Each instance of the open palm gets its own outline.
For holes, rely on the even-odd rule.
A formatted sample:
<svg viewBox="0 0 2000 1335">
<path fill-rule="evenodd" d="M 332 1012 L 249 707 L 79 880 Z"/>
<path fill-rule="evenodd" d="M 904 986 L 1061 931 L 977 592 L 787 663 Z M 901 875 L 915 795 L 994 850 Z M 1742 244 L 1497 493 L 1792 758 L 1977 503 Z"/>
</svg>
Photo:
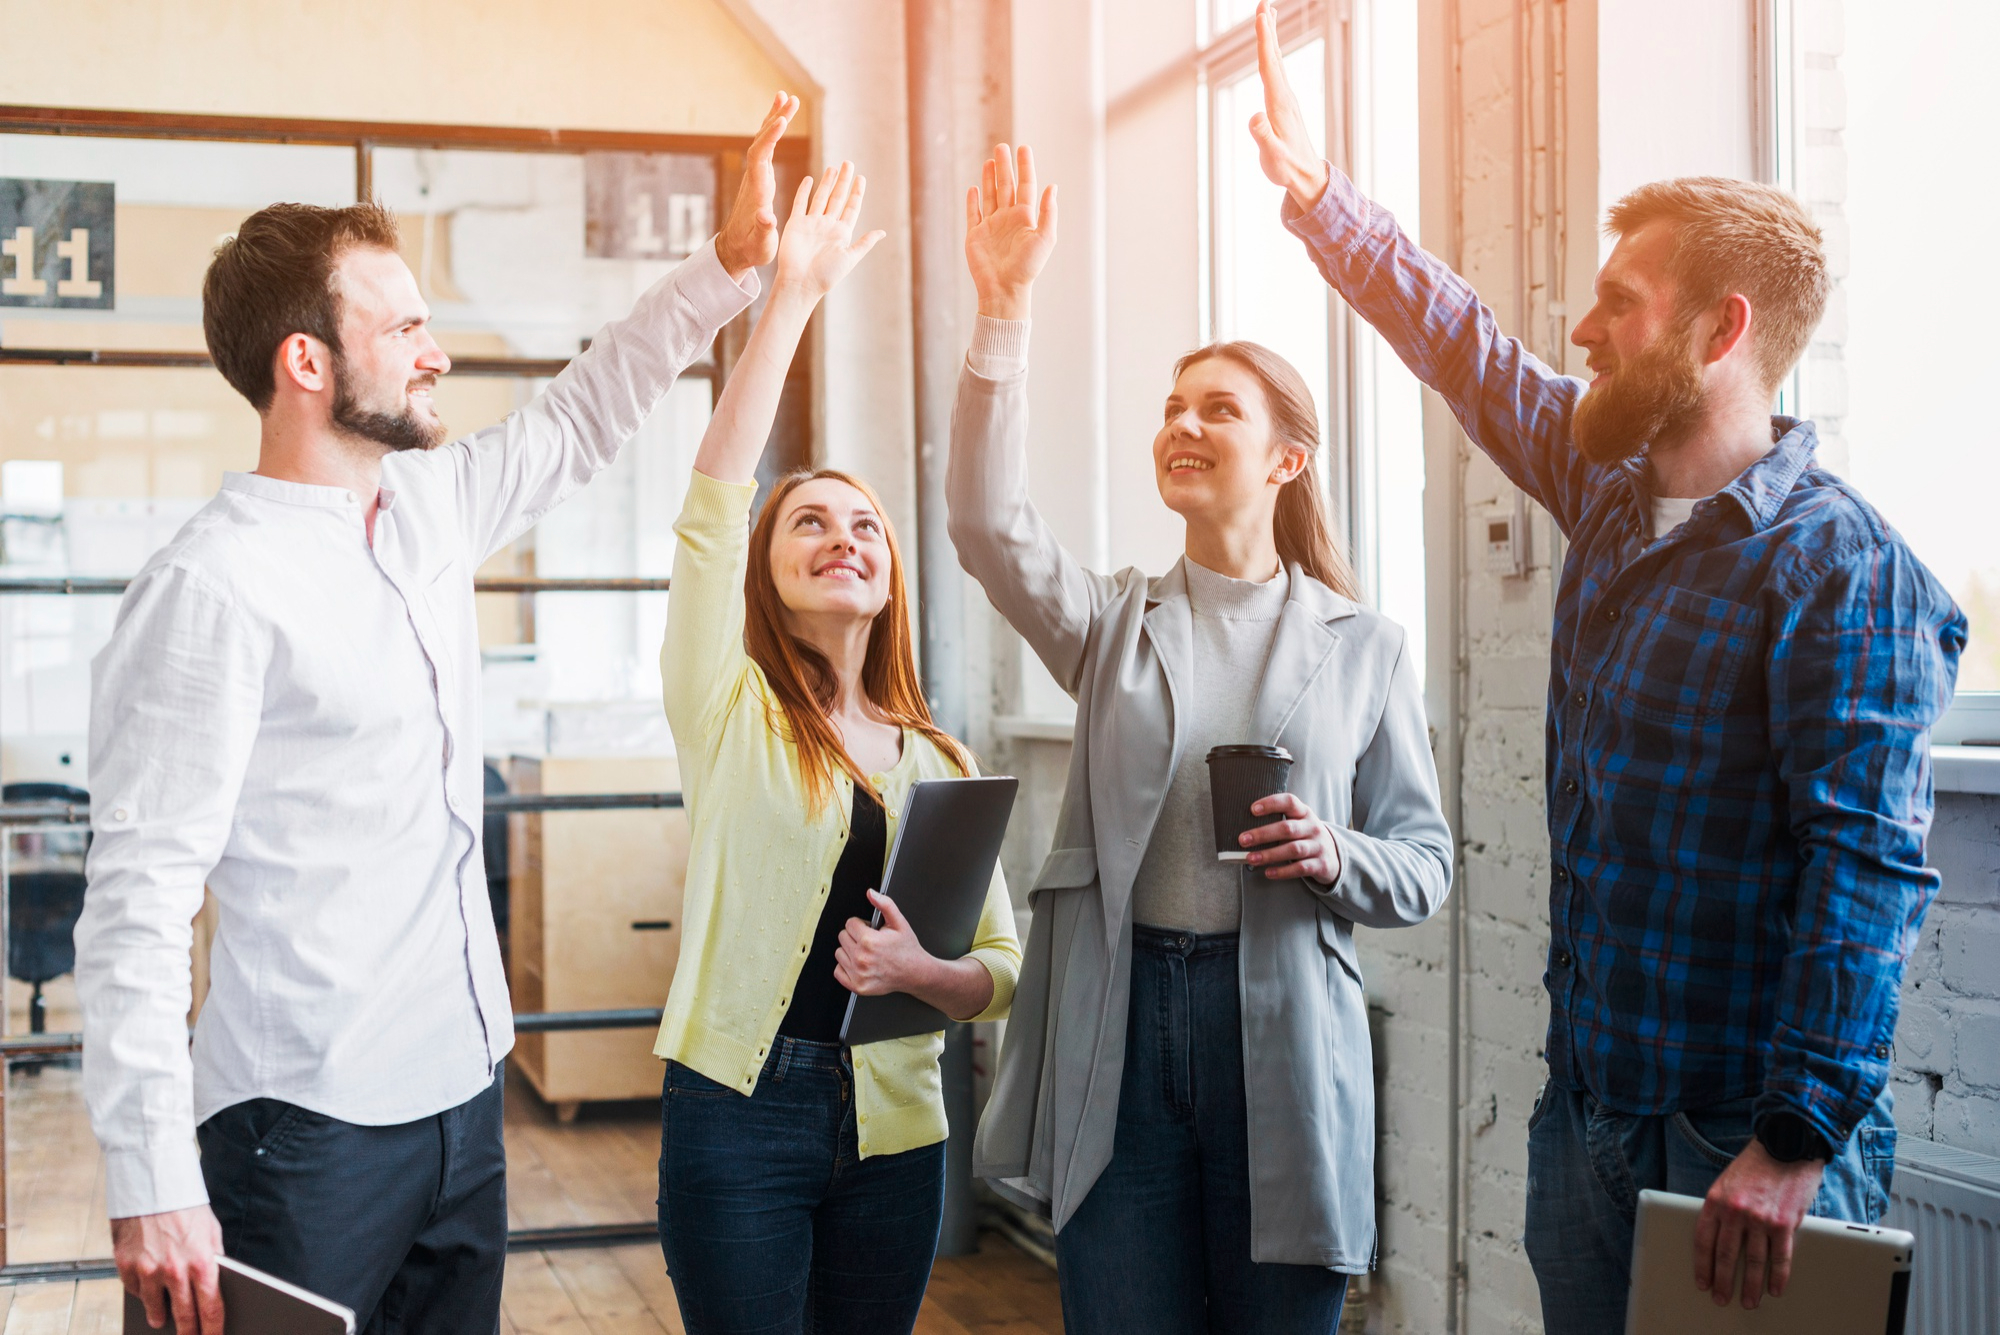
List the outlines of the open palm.
<svg viewBox="0 0 2000 1335">
<path fill-rule="evenodd" d="M 1013 152 L 1003 143 L 985 164 L 981 187 L 968 191 L 965 252 L 982 313 L 1000 318 L 1025 318 L 1028 291 L 1044 266 L 1056 243 L 1056 201 L 1054 185 L 1038 191 L 1031 148 L 1024 146 Z"/>
<path fill-rule="evenodd" d="M 853 233 L 865 192 L 865 177 L 859 176 L 851 162 L 845 162 L 824 174 L 817 184 L 809 177 L 801 182 L 778 248 L 777 284 L 819 298 L 835 287 L 886 234 L 876 229 L 855 241 Z"/>
</svg>

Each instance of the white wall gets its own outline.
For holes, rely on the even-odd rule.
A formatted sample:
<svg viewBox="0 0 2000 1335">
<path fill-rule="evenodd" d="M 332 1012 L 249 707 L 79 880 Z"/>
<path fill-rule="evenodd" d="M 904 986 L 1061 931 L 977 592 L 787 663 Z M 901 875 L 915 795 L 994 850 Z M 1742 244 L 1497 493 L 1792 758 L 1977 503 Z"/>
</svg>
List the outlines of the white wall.
<svg viewBox="0 0 2000 1335">
<path fill-rule="evenodd" d="M 1755 36 L 1747 0 L 1677 0 L 1669 7 L 1652 0 L 1597 0 L 1599 79 L 1605 95 L 1599 105 L 1599 198 L 1607 205 L 1640 184 L 1673 176 L 1707 174 L 1754 179 L 1757 173 L 1755 94 Z"/>
</svg>

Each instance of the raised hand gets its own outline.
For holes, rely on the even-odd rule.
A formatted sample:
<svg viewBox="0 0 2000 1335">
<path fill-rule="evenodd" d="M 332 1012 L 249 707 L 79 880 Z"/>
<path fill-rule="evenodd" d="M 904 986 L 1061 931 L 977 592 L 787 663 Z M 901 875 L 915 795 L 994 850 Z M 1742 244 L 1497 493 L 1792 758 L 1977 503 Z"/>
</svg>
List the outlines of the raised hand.
<svg viewBox="0 0 2000 1335">
<path fill-rule="evenodd" d="M 778 270 L 774 290 L 818 300 L 839 283 L 886 234 L 882 230 L 871 231 L 857 241 L 852 236 L 865 193 L 865 177 L 858 175 L 851 161 L 827 170 L 816 185 L 810 176 L 801 182 L 777 252 Z"/>
<path fill-rule="evenodd" d="M 1268 179 L 1286 190 L 1300 209 L 1311 209 L 1324 194 L 1329 178 L 1326 162 L 1314 148 L 1308 125 L 1284 68 L 1273 0 L 1260 0 L 1256 20 L 1258 58 L 1266 109 L 1253 115 L 1248 128 L 1259 149 L 1260 165 Z"/>
<path fill-rule="evenodd" d="M 1002 143 L 985 164 L 981 186 L 968 191 L 965 252 L 979 301 L 979 312 L 992 318 L 1016 320 L 1028 319 L 1031 287 L 1041 271 L 1056 243 L 1056 189 L 1052 184 L 1038 193 L 1032 151 L 1025 144 L 1014 151 Z"/>
<path fill-rule="evenodd" d="M 775 202 L 774 150 L 800 105 L 799 98 L 781 91 L 775 96 L 773 104 L 748 151 L 743 176 L 728 218 L 716 240 L 717 257 L 731 277 L 740 283 L 750 269 L 769 263 L 777 252 L 779 239 Z"/>
</svg>

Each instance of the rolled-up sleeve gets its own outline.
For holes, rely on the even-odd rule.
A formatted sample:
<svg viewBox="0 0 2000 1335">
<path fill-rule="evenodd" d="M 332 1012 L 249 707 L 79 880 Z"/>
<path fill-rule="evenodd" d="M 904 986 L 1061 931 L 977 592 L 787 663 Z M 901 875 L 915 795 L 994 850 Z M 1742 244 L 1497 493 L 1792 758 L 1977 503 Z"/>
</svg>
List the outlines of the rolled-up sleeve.
<svg viewBox="0 0 2000 1335">
<path fill-rule="evenodd" d="M 996 865 L 973 945 L 966 957 L 978 960 L 986 967 L 993 980 L 993 995 L 987 1007 L 968 1022 L 976 1022 L 1002 1019 L 1009 1014 L 1022 963 L 1022 948 L 1017 934 L 1012 901 L 1001 869 Z"/>
<path fill-rule="evenodd" d="M 224 854 L 260 718 L 267 647 L 226 595 L 190 571 L 170 566 L 143 573 L 128 592 L 110 641 L 93 665 L 90 751 L 92 836 L 84 907 L 76 929 L 76 977 L 84 1024 L 84 1085 L 89 1117 L 106 1156 L 106 1206 L 112 1218 L 191 1208 L 208 1200 L 196 1149 L 187 1015 L 191 1004 L 192 920 L 202 907 L 205 879 Z"/>
<path fill-rule="evenodd" d="M 1838 1152 L 1886 1085 L 1902 977 L 1919 923 L 1938 889 L 1939 875 L 1925 866 L 1925 846 L 1934 808 L 1928 732 L 1950 702 L 1967 627 L 1961 612 L 1940 600 L 1915 557 L 1899 542 L 1885 542 L 1835 561 L 1790 608 L 1776 633 L 1769 671 L 1771 729 L 1777 767 L 1788 792 L 1790 827 L 1801 857 L 1789 945 L 1780 977 L 1779 1006 L 1758 1113 L 1789 1111 L 1805 1117 Z"/>
</svg>

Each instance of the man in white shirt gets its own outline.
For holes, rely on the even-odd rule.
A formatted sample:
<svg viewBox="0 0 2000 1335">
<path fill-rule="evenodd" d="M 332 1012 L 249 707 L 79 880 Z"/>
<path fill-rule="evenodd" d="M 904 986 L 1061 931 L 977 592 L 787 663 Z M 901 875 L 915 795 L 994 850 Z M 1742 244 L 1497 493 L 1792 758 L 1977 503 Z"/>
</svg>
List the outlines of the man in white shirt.
<svg viewBox="0 0 2000 1335">
<path fill-rule="evenodd" d="M 367 1331 L 495 1331 L 506 1230 L 499 1066 L 514 1037 L 480 854 L 483 781 L 473 571 L 607 465 L 720 327 L 746 307 L 777 244 L 772 154 L 799 102 L 780 93 L 751 148 L 743 184 L 721 234 L 599 334 L 543 395 L 496 426 L 447 446 L 430 390 L 449 367 L 385 210 L 277 205 L 253 215 L 219 251 L 204 283 L 204 329 L 217 367 L 261 414 L 258 471 L 226 476 L 221 493 L 145 566 L 124 599 L 112 639 L 94 665 L 91 747 L 93 843 L 85 908 L 76 933 L 88 1110 L 107 1157 L 107 1200 L 119 1273 L 157 1327 L 169 1310 L 180 1332 L 222 1335 L 214 1256 L 221 1251 L 353 1307 Z M 191 924 L 208 885 L 221 906 L 208 994 L 189 1053 Z"/>
</svg>

